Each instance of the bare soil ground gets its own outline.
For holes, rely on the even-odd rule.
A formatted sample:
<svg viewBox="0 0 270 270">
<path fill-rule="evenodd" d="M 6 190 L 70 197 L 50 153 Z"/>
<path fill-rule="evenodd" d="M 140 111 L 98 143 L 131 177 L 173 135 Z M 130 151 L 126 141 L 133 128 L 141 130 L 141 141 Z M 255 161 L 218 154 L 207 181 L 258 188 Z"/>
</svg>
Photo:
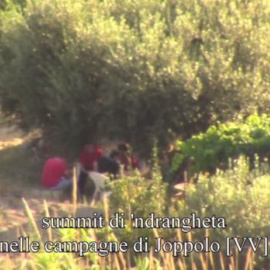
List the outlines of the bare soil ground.
<svg viewBox="0 0 270 270">
<path fill-rule="evenodd" d="M 41 191 L 39 186 L 41 173 L 44 160 L 37 158 L 34 153 L 30 143 L 40 135 L 39 131 L 29 134 L 25 134 L 20 130 L 14 126 L 9 125 L 0 114 L 0 241 L 13 241 L 23 234 L 25 226 L 29 226 L 30 221 L 23 203 L 22 198 L 26 200 L 38 225 L 41 224 L 41 219 L 45 216 L 44 203 L 45 199 L 49 207 L 50 216 L 59 216 L 65 214 L 67 217 L 73 210 L 73 206 L 70 201 L 59 202 L 59 194 L 45 192 Z M 84 205 L 78 205 L 78 209 L 77 216 L 91 216 L 97 209 Z"/>
</svg>

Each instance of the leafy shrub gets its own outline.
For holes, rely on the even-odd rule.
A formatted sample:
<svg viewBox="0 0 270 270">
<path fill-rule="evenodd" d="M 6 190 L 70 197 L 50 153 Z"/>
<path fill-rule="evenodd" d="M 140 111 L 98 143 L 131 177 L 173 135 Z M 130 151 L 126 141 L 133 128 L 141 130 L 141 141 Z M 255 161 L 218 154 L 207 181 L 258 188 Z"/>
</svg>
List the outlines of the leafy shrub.
<svg viewBox="0 0 270 270">
<path fill-rule="evenodd" d="M 166 216 L 170 202 L 168 199 L 167 184 L 162 182 L 162 177 L 158 159 L 158 151 L 156 143 L 152 153 L 152 164 L 153 162 L 151 179 L 146 179 L 141 175 L 139 171 L 134 171 L 130 172 L 130 175 L 126 175 L 122 174 L 120 180 L 112 181 L 109 185 L 112 193 L 110 196 L 109 202 L 110 212 L 113 213 L 119 212 L 120 213 L 124 213 L 127 227 L 116 234 L 121 238 L 131 242 L 138 237 L 148 236 L 153 236 L 153 230 L 145 229 L 141 229 L 137 230 L 132 228 L 131 213 L 136 217 L 147 218 L 152 213 L 156 216 Z"/>
<path fill-rule="evenodd" d="M 5 113 L 15 115 L 24 128 L 39 127 L 48 132 L 50 137 L 57 137 L 73 147 L 88 140 L 94 140 L 105 135 L 123 138 L 130 141 L 140 150 L 147 153 L 151 149 L 155 136 L 163 146 L 180 134 L 185 139 L 195 132 L 203 131 L 210 125 L 219 120 L 233 119 L 240 111 L 245 114 L 253 112 L 256 107 L 264 111 L 268 110 L 270 74 L 270 53 L 268 48 L 270 24 L 269 19 L 270 9 L 268 1 L 213 1 L 206 4 L 200 0 L 182 1 L 133 0 L 121 1 L 86 1 L 82 0 L 28 1 L 12 1 L 6 1 L 5 10 L 1 10 L 0 25 L 0 90 L 1 106 Z"/>
<path fill-rule="evenodd" d="M 251 236 L 267 236 L 270 229 L 268 223 L 270 216 L 269 210 L 270 198 L 270 185 L 269 166 L 266 164 L 260 169 L 257 162 L 257 168 L 252 171 L 249 170 L 249 164 L 245 158 L 242 157 L 235 161 L 235 166 L 225 171 L 218 171 L 214 176 L 204 175 L 200 176 L 197 184 L 192 186 L 186 190 L 185 200 L 178 203 L 178 210 L 173 213 L 178 213 L 182 216 L 189 216 L 192 212 L 196 213 L 198 217 L 212 217 L 213 215 L 226 218 L 227 228 L 224 230 L 217 229 L 210 232 L 212 239 L 224 241 L 226 237 Z M 195 230 L 197 237 L 202 238 L 206 233 L 202 230 Z"/>
<path fill-rule="evenodd" d="M 178 141 L 178 152 L 174 155 L 172 166 L 174 170 L 178 169 L 185 159 L 191 158 L 192 160 L 191 172 L 214 172 L 216 168 L 228 168 L 228 158 L 238 158 L 241 154 L 249 157 L 252 163 L 255 154 L 259 154 L 260 160 L 270 157 L 270 116 L 265 114 L 261 115 L 253 114 L 244 121 L 234 122 L 230 122 L 209 127 L 207 131 L 193 136 L 189 139 L 185 141 Z"/>
<path fill-rule="evenodd" d="M 135 213 L 139 216 L 146 217 L 152 212 L 159 214 L 164 214 L 166 202 L 165 200 L 166 188 L 166 184 L 156 184 L 154 180 L 147 180 L 138 174 L 133 176 L 125 176 L 118 181 L 114 181 L 111 183 L 112 191 L 112 195 L 110 196 L 110 200 L 111 208 L 115 210 L 116 209 L 121 212 L 124 212 L 128 214 Z"/>
</svg>

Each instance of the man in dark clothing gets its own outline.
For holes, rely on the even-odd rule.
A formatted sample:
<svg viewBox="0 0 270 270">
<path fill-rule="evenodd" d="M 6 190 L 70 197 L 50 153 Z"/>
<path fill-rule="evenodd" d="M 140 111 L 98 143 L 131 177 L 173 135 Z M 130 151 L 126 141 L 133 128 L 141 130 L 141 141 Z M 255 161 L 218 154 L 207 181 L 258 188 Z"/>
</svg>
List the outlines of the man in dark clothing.
<svg viewBox="0 0 270 270">
<path fill-rule="evenodd" d="M 108 158 L 108 156 L 102 156 L 98 161 L 98 172 L 101 173 L 109 173 L 111 176 L 112 174 L 114 179 L 115 179 L 119 173 L 120 169 L 119 159 L 120 153 L 117 151 L 113 151 Z"/>
<path fill-rule="evenodd" d="M 109 157 L 104 155 L 100 157 L 97 161 L 97 172 L 102 174 L 107 173 L 111 174 L 110 175 L 110 180 L 116 179 L 118 175 L 120 170 L 120 166 L 119 157 L 120 153 L 117 151 L 113 151 L 110 155 Z M 86 186 L 90 186 L 93 191 L 95 189 L 95 185 L 93 181 L 89 176 L 88 172 L 84 170 L 81 170 L 79 178 L 78 186 L 80 193 L 80 194 L 85 195 L 90 192 L 85 190 Z M 90 185 L 86 183 L 91 182 Z M 94 193 L 94 191 L 90 194 Z"/>
</svg>

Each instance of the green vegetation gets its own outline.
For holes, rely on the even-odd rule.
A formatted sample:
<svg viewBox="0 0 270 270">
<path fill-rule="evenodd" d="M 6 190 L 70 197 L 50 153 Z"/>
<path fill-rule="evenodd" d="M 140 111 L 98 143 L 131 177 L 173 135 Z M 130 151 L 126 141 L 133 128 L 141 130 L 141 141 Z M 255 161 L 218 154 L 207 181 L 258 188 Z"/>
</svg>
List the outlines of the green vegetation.
<svg viewBox="0 0 270 270">
<path fill-rule="evenodd" d="M 176 171 L 186 159 L 192 158 L 192 162 L 190 170 L 194 173 L 203 172 L 207 171 L 212 173 L 217 168 L 228 168 L 228 162 L 230 158 L 236 158 L 242 155 L 248 156 L 253 167 L 254 157 L 257 153 L 261 161 L 270 159 L 270 116 L 265 114 L 260 117 L 256 114 L 250 116 L 244 121 L 230 122 L 209 127 L 207 131 L 193 136 L 189 139 L 185 141 L 178 141 L 177 143 L 178 147 L 177 152 L 174 156 L 172 167 Z"/>
<path fill-rule="evenodd" d="M 136 254 L 131 249 L 126 253 L 116 253 L 103 257 L 95 253 L 85 253 L 85 257 L 79 257 L 74 253 L 47 253 L 42 250 L 38 253 L 29 253 L 27 262 L 18 255 L 15 260 L 2 259 L 1 264 L 6 269 L 13 269 L 17 267 L 27 267 L 27 269 L 46 269 L 56 267 L 60 269 L 127 269 L 131 267 L 138 269 L 162 269 L 166 268 L 175 269 L 226 269 L 229 265 L 234 269 L 261 269 L 268 264 L 268 258 L 259 257 L 259 253 L 253 253 L 250 248 L 239 254 L 235 253 L 230 259 L 225 256 L 225 237 L 267 236 L 269 231 L 269 189 L 270 177 L 258 168 L 250 172 L 248 165 L 244 159 L 239 159 L 236 166 L 232 169 L 221 171 L 210 177 L 205 175 L 199 178 L 198 184 L 186 187 L 185 200 L 180 200 L 176 198 L 168 204 L 169 217 L 189 217 L 191 212 L 202 218 L 214 216 L 226 218 L 227 229 L 193 229 L 189 232 L 184 232 L 180 229 L 135 229 L 130 226 L 128 214 L 131 210 L 138 216 L 147 217 L 150 211 L 154 210 L 156 216 L 164 216 L 164 212 L 159 207 L 160 203 L 165 197 L 149 202 L 153 198 L 145 196 L 150 191 L 142 188 L 134 179 L 140 177 L 135 174 L 120 180 L 115 184 L 111 184 L 112 197 L 103 206 L 106 221 L 117 211 L 126 213 L 126 228 L 120 229 L 113 229 L 106 227 L 102 229 L 48 229 L 45 234 L 39 227 L 26 201 L 23 201 L 33 229 L 26 232 L 33 240 L 39 240 L 42 244 L 48 240 L 56 242 L 73 241 L 115 241 L 119 242 L 126 241 L 131 244 L 140 236 L 149 236 L 150 253 Z M 219 241 L 222 248 L 219 254 L 207 253 L 199 254 L 193 253 L 188 257 L 179 256 L 175 261 L 170 253 L 154 253 L 152 249 L 154 237 L 162 237 L 168 241 L 202 241 L 205 236 L 212 240 Z M 136 190 L 136 195 L 129 198 L 123 195 L 126 200 L 121 202 L 115 201 L 115 194 L 119 194 L 119 190 L 125 191 L 129 180 L 129 192 Z M 44 208 L 45 217 L 51 214 L 46 202 Z M 153 180 L 149 180 L 152 184 L 152 188 L 158 188 L 158 183 Z"/>
<path fill-rule="evenodd" d="M 4 149 L 0 151 L 1 168 L 0 177 L 6 184 L 10 186 L 14 186 L 14 183 L 19 184 L 35 186 L 39 186 L 39 180 L 43 164 L 35 159 L 32 155 L 31 151 L 24 146 L 16 146 Z"/>
<path fill-rule="evenodd" d="M 249 169 L 249 163 L 242 157 L 235 161 L 234 167 L 224 171 L 218 171 L 214 176 L 200 175 L 197 185 L 191 185 L 186 192 L 184 201 L 180 202 L 179 209 L 179 213 L 185 216 L 192 212 L 196 213 L 200 216 L 211 216 L 214 214 L 219 217 L 226 217 L 228 228 L 225 230 L 216 230 L 212 232 L 215 236 L 214 239 L 219 239 L 220 241 L 229 235 L 243 236 L 244 235 L 267 235 L 269 230 L 268 223 L 270 216 L 269 207 L 270 199 L 269 195 L 270 187 L 269 166 L 265 164 L 259 170 L 259 164 L 256 165 L 257 168 L 251 171 Z M 199 236 L 202 232 L 198 230 Z"/>
<path fill-rule="evenodd" d="M 25 211 L 29 216 L 28 227 L 18 225 L 19 235 L 28 235 L 42 243 L 48 240 L 61 241 L 126 241 L 130 244 L 140 236 L 149 238 L 150 252 L 145 254 L 135 254 L 131 249 L 126 253 L 116 253 L 102 258 L 95 253 L 88 253 L 82 258 L 75 253 L 49 253 L 43 252 L 26 254 L 0 254 L 0 269 L 183 269 L 266 269 L 269 265 L 269 259 L 260 257 L 249 248 L 229 258 L 225 257 L 224 242 L 226 237 L 267 237 L 270 230 L 270 182 L 268 161 L 270 157 L 270 117 L 269 113 L 270 85 L 270 5 L 268 0 L 255 1 L 247 0 L 73 0 L 0 0 L 0 110 L 31 135 L 33 130 L 42 131 L 49 154 L 73 157 L 83 143 L 100 141 L 105 138 L 128 141 L 139 155 L 149 157 L 153 146 L 163 152 L 173 141 L 177 140 L 177 148 L 172 163 L 162 160 L 163 180 L 158 163 L 159 154 L 155 149 L 152 175 L 146 179 L 137 172 L 121 176 L 120 181 L 112 181 L 107 187 L 112 192 L 110 198 L 98 206 L 104 213 L 106 220 L 116 212 L 124 213 L 126 227 L 121 229 L 78 229 L 40 230 L 37 215 L 57 216 L 49 202 L 44 202 L 44 210 L 32 208 L 23 200 Z M 1 198 L 10 193 L 14 194 L 10 201 L 22 196 L 24 189 L 30 192 L 39 180 L 44 156 L 35 157 L 30 148 L 24 146 L 22 136 L 17 136 L 9 146 L 4 134 L 4 143 L 0 145 L 0 158 Z M 192 212 L 201 218 L 214 216 L 226 218 L 227 229 L 196 229 L 186 232 L 176 229 L 134 229 L 130 221 L 130 214 L 146 218 L 151 214 L 162 217 L 189 217 Z M 176 259 L 166 252 L 156 253 L 152 250 L 156 237 L 163 237 L 165 241 L 201 241 L 205 236 L 219 242 L 222 248 L 220 253 L 192 253 L 187 259 L 181 256 Z M 184 183 L 180 198 L 175 196 L 169 186 L 163 182 L 182 169 L 187 169 L 187 176 L 197 174 L 197 182 Z M 13 212 L 18 211 L 18 205 L 8 203 L 1 205 L 0 224 L 6 229 L 9 216 L 4 206 L 17 207 Z M 66 212 L 70 211 L 74 217 L 77 213 L 77 191 L 73 189 L 73 205 L 65 204 Z M 89 205 L 84 205 L 87 210 L 92 210 Z M 24 212 L 20 220 L 25 221 Z M 0 237 L 6 232 L 3 228 Z M 12 228 L 12 237 L 16 229 Z"/>
<path fill-rule="evenodd" d="M 118 1 L 114 0 L 102 1 L 95 0 L 15 1 L 9 0 L 1 12 L 0 27 L 0 89 L 1 105 L 4 112 L 16 116 L 24 128 L 40 127 L 52 137 L 65 138 L 66 143 L 72 142 L 73 147 L 86 141 L 94 140 L 105 135 L 129 140 L 137 149 L 149 154 L 155 137 L 162 147 L 178 136 L 186 138 L 197 132 L 203 131 L 210 125 L 219 121 L 232 120 L 240 113 L 247 115 L 257 109 L 261 112 L 268 112 L 270 72 L 270 53 L 268 48 L 270 25 L 269 19 L 270 9 L 268 1 L 201 1 L 197 0 L 185 1 L 158 0 Z"/>
</svg>

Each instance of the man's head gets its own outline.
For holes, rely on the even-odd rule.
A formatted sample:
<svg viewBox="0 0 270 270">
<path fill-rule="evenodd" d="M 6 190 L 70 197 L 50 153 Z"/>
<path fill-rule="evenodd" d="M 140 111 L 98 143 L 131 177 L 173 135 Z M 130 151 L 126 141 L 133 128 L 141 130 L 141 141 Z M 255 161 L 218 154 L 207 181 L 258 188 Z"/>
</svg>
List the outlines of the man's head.
<svg viewBox="0 0 270 270">
<path fill-rule="evenodd" d="M 127 153 L 128 152 L 130 147 L 129 148 L 129 144 L 125 143 L 119 143 L 118 145 L 118 149 L 120 152 L 124 152 Z"/>
<path fill-rule="evenodd" d="M 85 144 L 84 150 L 86 150 L 86 152 L 92 155 L 98 155 L 96 156 L 101 157 L 103 154 L 103 150 L 101 146 L 96 144 L 87 144 L 86 146 Z"/>
</svg>

